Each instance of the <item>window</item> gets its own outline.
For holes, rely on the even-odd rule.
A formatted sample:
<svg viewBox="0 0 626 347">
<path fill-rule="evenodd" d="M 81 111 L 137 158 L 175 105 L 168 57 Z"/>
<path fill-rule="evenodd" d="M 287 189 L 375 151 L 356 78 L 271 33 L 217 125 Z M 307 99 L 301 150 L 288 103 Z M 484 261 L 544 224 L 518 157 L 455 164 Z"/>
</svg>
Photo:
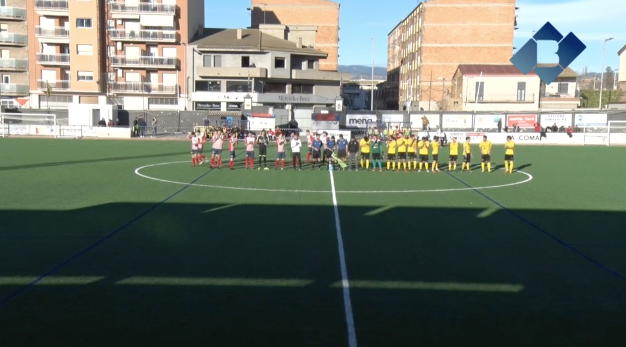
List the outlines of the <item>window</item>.
<svg viewBox="0 0 626 347">
<path fill-rule="evenodd" d="M 92 55 L 93 53 L 92 49 L 92 45 L 82 44 L 78 44 L 77 47 L 77 54 L 80 55 Z"/>
<path fill-rule="evenodd" d="M 274 68 L 278 69 L 282 69 L 286 68 L 286 62 L 285 58 L 280 57 L 276 57 L 275 60 Z"/>
<path fill-rule="evenodd" d="M 93 72 L 89 71 L 78 71 L 77 73 L 77 77 L 78 81 L 93 81 Z"/>
<path fill-rule="evenodd" d="M 284 83 L 265 83 L 264 85 L 263 92 L 266 93 L 286 93 L 286 84 Z"/>
<path fill-rule="evenodd" d="M 210 55 L 203 55 L 203 67 L 211 67 L 212 56 Z"/>
<path fill-rule="evenodd" d="M 76 27 L 79 28 L 91 28 L 92 26 L 92 22 L 90 18 L 77 18 L 76 21 Z"/>
<path fill-rule="evenodd" d="M 517 85 L 517 101 L 526 101 L 526 82 L 518 82 Z"/>
<path fill-rule="evenodd" d="M 216 55 L 214 56 L 213 67 L 221 67 L 221 55 Z"/>
<path fill-rule="evenodd" d="M 9 84 L 10 82 L 10 75 L 2 75 L 2 83 L 5 84 Z"/>
<path fill-rule="evenodd" d="M 315 69 L 315 62 L 314 60 L 311 60 L 307 61 L 307 69 Z"/>
<path fill-rule="evenodd" d="M 248 56 L 242 56 L 241 59 L 241 67 L 243 67 L 245 68 L 250 66 L 250 57 Z"/>
<path fill-rule="evenodd" d="M 221 92 L 221 82 L 219 81 L 196 81 L 195 84 L 195 91 L 202 92 Z"/>
<path fill-rule="evenodd" d="M 107 29 L 115 29 L 115 20 L 107 20 Z"/>
<path fill-rule="evenodd" d="M 148 100 L 148 104 L 149 106 L 153 106 L 160 105 L 160 106 L 167 105 L 178 105 L 178 99 L 176 98 L 149 98 Z"/>
<path fill-rule="evenodd" d="M 0 24 L 0 32 L 7 32 L 8 30 L 8 24 Z"/>
<path fill-rule="evenodd" d="M 484 97 L 484 82 L 476 82 L 475 92 L 474 99 L 478 101 L 483 101 Z"/>
<path fill-rule="evenodd" d="M 568 94 L 569 87 L 568 89 L 568 83 L 559 83 L 558 88 L 558 93 L 561 95 Z"/>
<path fill-rule="evenodd" d="M 312 84 L 293 84 L 292 87 L 292 93 L 295 94 L 313 94 L 313 89 L 314 89 Z"/>
<path fill-rule="evenodd" d="M 227 80 L 226 85 L 227 92 L 249 92 L 249 85 L 247 81 L 228 81 Z"/>
</svg>

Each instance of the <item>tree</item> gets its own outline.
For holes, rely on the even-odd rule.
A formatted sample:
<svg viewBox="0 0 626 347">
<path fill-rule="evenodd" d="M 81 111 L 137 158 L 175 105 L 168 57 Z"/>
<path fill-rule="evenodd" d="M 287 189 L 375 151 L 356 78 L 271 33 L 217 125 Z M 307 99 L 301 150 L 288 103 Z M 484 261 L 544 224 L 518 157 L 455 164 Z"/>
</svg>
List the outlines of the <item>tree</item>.
<svg viewBox="0 0 626 347">
<path fill-rule="evenodd" d="M 615 73 L 611 67 L 610 66 L 606 68 L 604 76 L 603 86 L 605 90 L 609 90 L 613 88 L 614 81 L 615 77 Z"/>
</svg>

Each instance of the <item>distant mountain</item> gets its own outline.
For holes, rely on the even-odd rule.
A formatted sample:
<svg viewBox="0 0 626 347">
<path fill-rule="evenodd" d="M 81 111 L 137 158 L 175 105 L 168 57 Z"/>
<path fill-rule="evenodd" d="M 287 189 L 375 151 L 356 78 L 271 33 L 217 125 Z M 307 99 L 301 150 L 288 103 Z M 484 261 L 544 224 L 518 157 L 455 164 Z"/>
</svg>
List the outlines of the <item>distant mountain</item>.
<svg viewBox="0 0 626 347">
<path fill-rule="evenodd" d="M 372 72 L 371 70 L 371 66 L 359 65 L 338 65 L 338 72 L 349 73 L 352 75 L 351 79 L 371 79 Z M 387 72 L 385 67 L 378 67 L 374 66 L 374 80 L 386 80 Z"/>
</svg>

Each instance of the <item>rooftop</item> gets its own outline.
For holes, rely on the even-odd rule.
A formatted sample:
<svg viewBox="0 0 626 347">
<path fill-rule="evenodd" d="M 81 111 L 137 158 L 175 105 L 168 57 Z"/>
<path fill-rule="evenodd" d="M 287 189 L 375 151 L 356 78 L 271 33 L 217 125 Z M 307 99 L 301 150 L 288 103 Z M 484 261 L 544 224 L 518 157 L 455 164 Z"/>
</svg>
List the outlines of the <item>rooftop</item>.
<svg viewBox="0 0 626 347">
<path fill-rule="evenodd" d="M 462 64 L 457 68 L 463 76 L 480 76 L 481 74 L 484 76 L 512 76 L 523 75 L 514 65 L 508 64 Z M 526 76 L 536 76 L 536 74 L 531 70 Z"/>
<path fill-rule="evenodd" d="M 625 46 L 621 48 L 618 52 L 618 55 L 621 55 L 625 50 L 626 52 L 626 44 Z"/>
<path fill-rule="evenodd" d="M 311 48 L 301 48 L 294 42 L 278 38 L 264 33 L 258 29 L 205 29 L 205 37 L 189 44 L 196 45 L 198 50 L 232 50 L 255 51 L 282 51 L 323 57 L 327 57 L 327 53 Z M 242 30 L 242 38 L 238 40 L 237 35 L 238 30 Z"/>
</svg>

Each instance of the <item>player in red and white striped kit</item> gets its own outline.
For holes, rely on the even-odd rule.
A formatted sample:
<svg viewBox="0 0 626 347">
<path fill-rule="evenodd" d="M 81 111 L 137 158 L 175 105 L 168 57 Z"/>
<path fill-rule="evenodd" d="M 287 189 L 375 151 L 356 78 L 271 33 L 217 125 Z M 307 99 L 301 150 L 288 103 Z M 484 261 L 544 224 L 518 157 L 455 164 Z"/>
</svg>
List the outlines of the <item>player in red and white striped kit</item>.
<svg viewBox="0 0 626 347">
<path fill-rule="evenodd" d="M 206 142 L 206 136 L 204 132 L 203 132 L 198 135 L 199 142 L 198 145 L 198 158 L 199 164 L 204 164 L 206 159 L 206 155 L 205 157 L 203 154 L 204 143 Z"/>
<path fill-rule="evenodd" d="M 229 166 L 230 170 L 234 170 L 234 160 L 236 155 L 235 150 L 235 148 L 238 142 L 237 133 L 232 133 L 229 139 L 228 148 L 229 153 L 230 151 L 230 155 Z"/>
<path fill-rule="evenodd" d="M 311 134 L 309 130 L 307 130 L 306 133 L 306 139 L 308 150 L 306 157 L 306 162 L 308 163 L 313 152 L 312 143 L 315 139 L 315 137 Z"/>
<path fill-rule="evenodd" d="M 199 164 L 200 157 L 199 159 L 198 155 L 198 145 L 200 140 L 198 136 L 196 136 L 195 132 L 192 132 L 188 137 L 191 141 L 191 157 L 192 167 L 195 167 L 197 163 Z"/>
<path fill-rule="evenodd" d="M 223 150 L 223 146 L 225 139 L 224 135 L 218 131 L 214 137 L 213 136 L 212 143 L 212 153 L 210 163 L 210 168 L 213 169 L 217 161 L 217 168 L 219 169 L 221 166 L 221 155 Z"/>
</svg>

